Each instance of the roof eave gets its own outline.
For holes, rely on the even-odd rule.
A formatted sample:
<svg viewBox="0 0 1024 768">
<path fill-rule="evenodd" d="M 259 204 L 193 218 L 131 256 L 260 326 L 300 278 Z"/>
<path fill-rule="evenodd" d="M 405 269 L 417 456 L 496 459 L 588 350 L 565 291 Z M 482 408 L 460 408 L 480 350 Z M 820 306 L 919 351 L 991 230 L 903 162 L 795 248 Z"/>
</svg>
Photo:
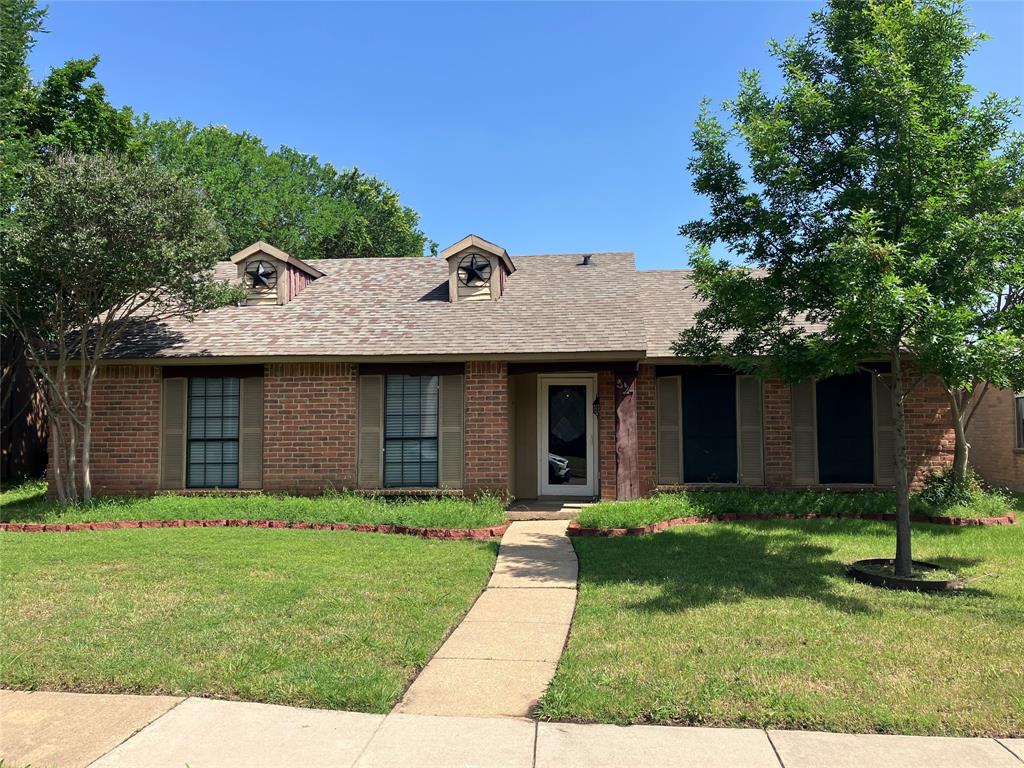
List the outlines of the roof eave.
<svg viewBox="0 0 1024 768">
<path fill-rule="evenodd" d="M 103 358 L 105 364 L 148 365 L 218 365 L 233 364 L 327 362 L 380 363 L 497 361 L 518 362 L 571 362 L 578 361 L 601 362 L 638 362 L 645 359 L 645 352 L 641 350 L 613 350 L 605 351 L 489 353 L 470 353 L 371 355 L 229 355 L 122 357 Z"/>
</svg>

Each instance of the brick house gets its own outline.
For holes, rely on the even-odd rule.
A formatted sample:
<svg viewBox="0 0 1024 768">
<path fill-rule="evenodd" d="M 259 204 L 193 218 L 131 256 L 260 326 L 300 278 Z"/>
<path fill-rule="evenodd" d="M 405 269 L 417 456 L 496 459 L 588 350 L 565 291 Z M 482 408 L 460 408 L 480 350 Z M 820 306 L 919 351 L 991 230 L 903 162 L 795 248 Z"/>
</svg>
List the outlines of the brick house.
<svg viewBox="0 0 1024 768">
<path fill-rule="evenodd" d="M 969 458 L 976 471 L 991 485 L 1018 491 L 1024 491 L 1024 393 L 1015 393 L 1009 390 L 990 389 L 983 397 L 968 428 L 968 440 L 971 446 Z"/>
<path fill-rule="evenodd" d="M 141 327 L 112 352 L 96 384 L 93 483 L 97 493 L 150 493 L 160 490 L 231 488 L 312 494 L 327 488 L 354 488 L 390 492 L 495 492 L 523 498 L 572 496 L 629 499 L 663 488 L 710 485 L 765 487 L 886 487 L 894 478 L 885 375 L 855 374 L 792 386 L 706 365 L 694 365 L 673 356 L 670 345 L 698 308 L 687 270 L 638 271 L 630 252 L 516 256 L 481 238 L 471 235 L 444 251 L 441 258 L 302 261 L 264 243 L 256 243 L 217 267 L 216 277 L 242 281 L 250 293 L 247 303 L 206 312 L 191 322 L 176 320 Z M 935 381 L 917 384 L 907 404 L 912 482 L 952 460 L 952 436 L 945 396 Z"/>
</svg>

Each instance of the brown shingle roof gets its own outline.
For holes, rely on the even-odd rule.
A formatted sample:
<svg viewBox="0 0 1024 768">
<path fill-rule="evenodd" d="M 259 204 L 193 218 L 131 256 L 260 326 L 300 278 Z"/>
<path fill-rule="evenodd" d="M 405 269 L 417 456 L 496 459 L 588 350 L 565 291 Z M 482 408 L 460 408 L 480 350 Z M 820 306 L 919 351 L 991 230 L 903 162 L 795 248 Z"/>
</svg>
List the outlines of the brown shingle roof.
<svg viewBox="0 0 1024 768">
<path fill-rule="evenodd" d="M 678 339 L 680 331 L 693 326 L 697 312 L 706 305 L 705 301 L 698 299 L 692 282 L 692 269 L 654 270 L 637 272 L 637 278 L 645 329 L 648 358 L 661 358 L 674 357 L 671 344 Z M 826 327 L 819 323 L 809 323 L 802 317 L 796 325 L 807 332 L 820 332 Z M 765 277 L 768 273 L 764 270 L 756 269 L 751 271 L 753 277 Z M 735 338 L 735 332 L 730 331 L 722 335 L 725 342 Z"/>
<path fill-rule="evenodd" d="M 677 339 L 681 330 L 692 326 L 695 314 L 705 304 L 697 299 L 691 279 L 692 270 L 681 269 L 677 270 L 652 270 L 638 272 L 636 278 L 641 299 L 640 306 L 645 326 L 647 358 L 674 357 L 671 346 Z"/>
<path fill-rule="evenodd" d="M 572 353 L 598 353 L 630 359 L 642 357 L 646 348 L 641 297 L 632 253 L 595 253 L 589 266 L 581 266 L 582 254 L 512 256 L 517 268 L 499 301 L 448 302 L 448 263 L 436 258 L 311 260 L 307 263 L 325 273 L 286 305 L 229 306 L 204 313 L 191 322 L 178 319 L 142 326 L 127 337 L 109 357 L 127 358 L 252 357 L 281 356 L 391 356 L 552 355 Z M 222 262 L 215 271 L 217 279 L 234 279 L 236 265 Z"/>
</svg>

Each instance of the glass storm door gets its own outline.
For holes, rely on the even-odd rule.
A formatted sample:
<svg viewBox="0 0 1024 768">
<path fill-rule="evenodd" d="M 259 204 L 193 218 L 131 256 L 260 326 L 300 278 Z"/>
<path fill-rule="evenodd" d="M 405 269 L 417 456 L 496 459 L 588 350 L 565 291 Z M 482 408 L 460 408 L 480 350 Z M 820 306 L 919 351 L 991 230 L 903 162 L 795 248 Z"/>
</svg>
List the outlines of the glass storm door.
<svg viewBox="0 0 1024 768">
<path fill-rule="evenodd" d="M 539 402 L 541 412 L 539 466 L 540 491 L 541 495 L 570 496 L 594 496 L 596 491 L 596 484 L 593 439 L 594 434 L 593 419 L 594 386 L 592 380 L 584 378 L 542 378 Z"/>
</svg>

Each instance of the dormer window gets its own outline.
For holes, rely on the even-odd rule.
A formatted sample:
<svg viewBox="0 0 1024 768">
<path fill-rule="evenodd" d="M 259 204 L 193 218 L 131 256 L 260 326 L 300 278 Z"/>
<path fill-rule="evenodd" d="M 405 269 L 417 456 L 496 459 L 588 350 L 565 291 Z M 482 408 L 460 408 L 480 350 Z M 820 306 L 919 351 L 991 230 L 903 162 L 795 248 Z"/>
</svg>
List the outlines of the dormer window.
<svg viewBox="0 0 1024 768">
<path fill-rule="evenodd" d="M 285 304 L 299 294 L 304 287 L 325 274 L 313 266 L 270 245 L 261 241 L 253 244 L 232 256 L 230 260 L 238 266 L 238 276 L 248 293 L 245 304 Z"/>
<path fill-rule="evenodd" d="M 498 300 L 504 292 L 507 279 L 515 269 L 511 259 L 503 248 L 474 235 L 470 235 L 441 252 L 449 264 L 449 301 Z"/>
</svg>

